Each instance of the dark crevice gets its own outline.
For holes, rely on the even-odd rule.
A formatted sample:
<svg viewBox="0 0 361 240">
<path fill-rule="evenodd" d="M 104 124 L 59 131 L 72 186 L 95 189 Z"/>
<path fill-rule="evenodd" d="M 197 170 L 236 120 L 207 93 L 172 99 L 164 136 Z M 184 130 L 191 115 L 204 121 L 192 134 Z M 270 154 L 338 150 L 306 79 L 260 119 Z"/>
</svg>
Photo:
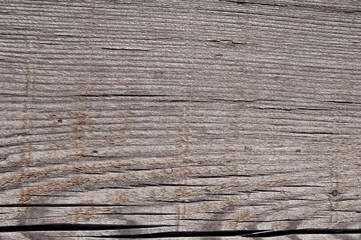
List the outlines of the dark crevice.
<svg viewBox="0 0 361 240">
<path fill-rule="evenodd" d="M 258 101 L 262 101 L 260 100 L 250 100 L 234 99 L 212 99 L 210 100 L 219 101 L 231 102 L 240 103 L 252 103 Z"/>
<path fill-rule="evenodd" d="M 262 238 L 290 235 L 302 235 L 333 234 L 361 234 L 361 229 L 300 229 L 296 230 L 282 230 L 278 231 L 256 230 L 250 230 L 226 231 L 204 231 L 198 232 L 194 231 L 170 232 L 165 232 L 145 234 L 121 235 L 99 236 L 95 237 L 102 238 L 148 238 L 167 238 L 202 237 L 228 237 L 235 236 L 253 238 L 264 237 Z"/>
<path fill-rule="evenodd" d="M 157 102 L 176 102 L 174 103 L 182 102 L 186 103 L 199 102 L 208 102 L 210 101 L 200 100 L 185 100 L 179 99 L 181 100 L 157 100 Z"/>
<path fill-rule="evenodd" d="M 234 44 L 245 45 L 248 43 L 245 41 L 238 41 L 227 39 L 208 39 L 210 40 L 206 40 L 206 41 L 216 43 L 223 43 Z M 199 41 L 203 41 L 205 40 L 197 40 Z M 218 56 L 222 56 L 224 55 L 220 55 Z"/>
<path fill-rule="evenodd" d="M 300 110 L 309 111 L 327 111 L 327 109 L 315 108 L 302 108 L 304 107 L 296 108 L 284 108 L 268 107 L 264 108 L 258 107 L 254 107 L 254 109 L 263 110 L 272 110 L 287 111 L 287 112 Z"/>
<path fill-rule="evenodd" d="M 161 213 L 147 212 L 131 212 L 127 213 L 121 212 L 107 212 L 105 213 L 98 213 L 95 215 L 103 215 L 107 216 L 111 215 L 118 216 L 177 216 L 177 214 L 175 213 L 169 213 L 165 212 Z"/>
<path fill-rule="evenodd" d="M 311 235 L 320 234 L 361 234 L 361 229 L 298 229 L 294 230 L 290 230 L 270 231 L 266 231 L 250 234 L 252 235 L 246 236 L 249 237 L 272 237 L 290 235 L 308 235 L 313 234 Z"/>
<path fill-rule="evenodd" d="M 330 132 L 312 132 L 296 131 L 291 131 L 288 133 L 297 134 L 303 134 L 318 135 L 337 135 L 336 133 Z"/>
<path fill-rule="evenodd" d="M 333 212 L 337 212 L 348 213 L 361 213 L 361 211 L 353 210 L 333 210 Z"/>
<path fill-rule="evenodd" d="M 139 206 L 135 204 L 2 204 L 1 203 L 0 208 L 5 207 L 3 208 L 16 207 L 21 207 L 25 208 L 32 207 L 112 207 L 135 206 Z M 138 205 L 141 206 L 145 206 L 143 205 Z"/>
<path fill-rule="evenodd" d="M 328 101 L 323 101 L 329 103 L 344 104 L 361 104 L 360 102 L 345 101 L 341 101 L 332 100 Z"/>
<path fill-rule="evenodd" d="M 164 186 L 172 186 L 181 187 L 179 186 L 186 187 L 205 187 L 209 185 L 199 184 L 190 184 L 172 183 L 144 183 L 142 184 L 130 184 L 127 186 L 132 187 L 143 187 Z M 145 169 L 148 170 L 150 169 Z"/>
<path fill-rule="evenodd" d="M 300 187 L 305 188 L 303 187 L 308 187 L 315 188 L 313 187 L 322 188 L 325 186 L 318 185 L 314 185 L 298 184 L 293 184 L 295 185 L 291 184 L 287 184 L 283 185 L 280 185 L 280 187 Z"/>
<path fill-rule="evenodd" d="M 151 51 L 148 49 L 134 49 L 128 48 L 130 49 L 124 48 L 117 48 L 105 47 L 100 48 L 104 50 L 120 51 Z"/>
<path fill-rule="evenodd" d="M 28 136 L 33 135 L 31 133 L 27 132 L 19 132 L 21 133 L 16 133 L 3 136 L 3 138 L 17 137 L 22 136 Z"/>
<path fill-rule="evenodd" d="M 243 175 L 233 174 L 230 174 L 226 175 L 217 175 L 201 176 L 195 176 L 192 178 L 214 178 L 229 177 L 245 177 L 250 178 L 248 177 L 252 177 L 255 175 Z"/>
<path fill-rule="evenodd" d="M 159 203 L 189 203 L 187 204 L 192 203 L 209 202 L 213 202 L 218 201 L 220 200 L 210 199 L 203 199 L 195 200 L 191 200 L 187 199 L 189 200 L 157 200 L 154 202 Z M 216 195 L 218 194 L 214 194 L 212 195 Z M 226 194 L 222 194 L 222 196 L 224 195 Z M 221 195 L 220 193 L 219 195 Z"/>
<path fill-rule="evenodd" d="M 300 110 L 315 111 L 327 111 L 328 109 L 314 108 L 305 108 L 299 107 L 301 108 L 292 109 L 295 110 Z"/>
<path fill-rule="evenodd" d="M 57 43 L 43 42 L 38 43 L 40 44 L 54 46 L 58 46 L 63 44 Z"/>
<path fill-rule="evenodd" d="M 64 37 L 73 38 L 77 38 L 80 37 L 75 35 L 71 35 L 63 34 L 65 35 L 61 34 L 55 34 L 54 37 Z"/>
<path fill-rule="evenodd" d="M 246 1 L 236 0 L 218 0 L 221 2 L 226 2 L 233 3 L 241 5 L 257 5 L 262 6 L 281 7 L 292 7 L 304 9 L 309 9 L 322 11 L 333 12 L 338 12 L 348 14 L 356 13 L 360 13 L 361 11 L 360 9 L 354 9 L 356 10 L 350 9 L 341 9 L 336 7 L 328 6 L 317 6 L 309 4 L 277 4 L 273 3 L 257 2 Z"/>
<path fill-rule="evenodd" d="M 179 184 L 173 183 L 175 184 L 169 183 L 159 183 L 161 184 L 156 184 L 156 186 L 175 186 L 180 187 L 178 186 L 187 187 L 205 187 L 209 185 L 204 184 Z"/>
<path fill-rule="evenodd" d="M 52 231 L 91 231 L 106 230 L 129 229 L 149 228 L 168 227 L 174 225 L 126 225 L 108 224 L 110 225 L 102 224 L 42 224 L 40 225 L 34 225 L 12 226 L 0 226 L 0 232 L 23 232 Z"/>
<path fill-rule="evenodd" d="M 254 2 L 245 1 L 229 0 L 220 0 L 220 1 L 233 3 L 243 5 L 241 4 L 246 5 L 260 5 L 265 6 L 282 7 L 286 7 L 289 5 L 281 4 L 264 3 Z"/>
<path fill-rule="evenodd" d="M 252 189 L 254 190 L 250 191 L 251 193 L 262 192 L 268 192 L 279 193 L 283 193 L 283 191 L 278 190 L 274 190 L 260 189 Z"/>
<path fill-rule="evenodd" d="M 73 95 L 71 96 L 80 97 L 166 97 L 169 95 L 153 95 L 149 94 L 149 95 L 127 94 L 82 94 L 78 95 Z"/>
<path fill-rule="evenodd" d="M 164 232 L 145 234 L 122 235 L 97 236 L 95 237 L 104 238 L 135 238 L 133 239 L 140 238 L 168 238 L 201 237 L 217 237 L 238 236 L 247 236 L 251 235 L 255 233 L 260 233 L 263 231 L 259 230 L 260 231 L 256 230 L 255 231 L 249 230 L 245 230 L 243 231 L 199 231 L 201 232 L 193 231 L 188 231 L 168 232 Z"/>
<path fill-rule="evenodd" d="M 105 156 L 103 158 L 103 156 L 89 155 L 83 154 L 82 157 L 95 158 L 100 158 L 98 159 L 105 158 L 109 158 Z"/>
<path fill-rule="evenodd" d="M 258 107 L 254 107 L 254 109 L 263 110 L 272 110 L 287 111 L 288 112 L 294 110 L 292 109 L 278 108 L 273 107 L 263 108 Z"/>
</svg>

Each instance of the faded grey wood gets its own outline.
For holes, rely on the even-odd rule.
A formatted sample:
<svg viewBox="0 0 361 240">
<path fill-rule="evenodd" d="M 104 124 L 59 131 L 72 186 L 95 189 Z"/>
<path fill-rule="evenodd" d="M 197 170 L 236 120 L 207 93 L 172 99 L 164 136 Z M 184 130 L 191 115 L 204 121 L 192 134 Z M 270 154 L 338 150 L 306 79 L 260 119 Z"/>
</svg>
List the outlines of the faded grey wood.
<svg viewBox="0 0 361 240">
<path fill-rule="evenodd" d="M 262 230 L 270 231 L 313 228 L 326 229 L 357 229 L 361 227 L 360 173 L 361 129 L 361 46 L 361 2 L 352 0 L 336 1 L 332 0 L 296 1 L 285 0 L 215 1 L 165 1 L 160 0 L 142 1 L 105 0 L 93 1 L 3 1 L 0 5 L 0 226 L 13 226 L 56 224 L 114 224 L 125 226 L 146 226 L 142 228 L 105 230 L 0 232 L 0 239 L 96 239 L 102 236 L 193 231 Z M 276 239 L 359 239 L 360 235 L 301 235 L 280 236 Z"/>
</svg>

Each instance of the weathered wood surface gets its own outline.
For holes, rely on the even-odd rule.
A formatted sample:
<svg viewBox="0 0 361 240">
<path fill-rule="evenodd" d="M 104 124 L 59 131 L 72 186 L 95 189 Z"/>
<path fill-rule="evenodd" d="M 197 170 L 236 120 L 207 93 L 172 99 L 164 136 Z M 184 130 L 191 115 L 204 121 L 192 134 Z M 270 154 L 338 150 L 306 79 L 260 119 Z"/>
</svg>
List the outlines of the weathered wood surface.
<svg viewBox="0 0 361 240">
<path fill-rule="evenodd" d="M 42 0 L 6 1 L 0 2 L 0 212 L 0 239 L 97 239 L 101 237 L 136 238 L 212 238 L 201 232 L 208 231 L 215 239 L 228 238 L 240 239 L 235 235 L 253 231 L 250 236 L 257 237 L 255 230 L 279 231 L 277 239 L 360 239 L 361 235 L 345 233 L 361 228 L 361 24 L 361 2 L 357 0 L 312 0 L 301 1 L 279 0 L 219 1 L 215 0 L 173 1 L 165 0 L 133 1 L 129 0 L 57 1 Z M 348 230 L 340 235 L 327 235 L 334 229 Z M 323 234 L 315 236 L 303 229 L 317 229 Z"/>
</svg>

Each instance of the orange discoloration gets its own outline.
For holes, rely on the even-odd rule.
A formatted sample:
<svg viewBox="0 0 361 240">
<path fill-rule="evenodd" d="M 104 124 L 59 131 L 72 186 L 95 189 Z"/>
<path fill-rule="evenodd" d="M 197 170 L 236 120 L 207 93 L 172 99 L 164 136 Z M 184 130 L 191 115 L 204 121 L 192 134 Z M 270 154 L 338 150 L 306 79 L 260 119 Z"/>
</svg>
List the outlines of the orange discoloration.
<svg viewBox="0 0 361 240">
<path fill-rule="evenodd" d="M 58 123 L 57 121 L 53 120 L 52 122 L 51 120 L 50 127 L 51 125 L 50 131 L 56 133 L 57 132 L 56 127 Z"/>
<path fill-rule="evenodd" d="M 23 120 L 23 128 L 25 128 L 25 129 L 34 127 L 34 125 L 32 121 L 30 120 L 25 120 L 27 119 Z M 27 105 L 28 104 L 24 103 L 24 109 L 27 110 Z"/>
<path fill-rule="evenodd" d="M 3 186 L 9 183 L 20 183 L 26 180 L 35 178 L 43 176 L 47 176 L 53 174 L 69 172 L 83 172 L 89 170 L 97 169 L 104 170 L 114 167 L 120 168 L 126 166 L 132 165 L 132 163 L 119 160 L 111 161 L 103 162 L 88 164 L 80 164 L 66 165 L 47 167 L 39 169 L 22 169 L 20 176 L 18 175 L 11 176 L 0 179 L 0 186 Z"/>
<path fill-rule="evenodd" d="M 121 176 L 117 176 L 111 177 L 111 178 L 104 181 L 105 182 L 111 182 L 118 181 L 116 182 L 127 181 L 133 181 L 138 179 L 139 178 L 136 173 L 131 172 L 130 173 L 122 174 Z"/>
<path fill-rule="evenodd" d="M 129 202 L 131 198 L 131 197 L 128 193 L 127 195 L 125 194 L 121 194 L 117 196 L 116 199 L 116 203 L 120 203 Z"/>
<path fill-rule="evenodd" d="M 27 179 L 35 178 L 39 176 L 40 175 L 46 175 L 45 171 L 43 171 L 39 173 L 38 171 L 34 171 L 23 169 L 21 171 L 21 175 L 18 179 L 18 181 L 19 183 Z"/>
<path fill-rule="evenodd" d="M 283 229 L 284 227 L 284 223 L 279 221 L 275 221 L 277 222 L 272 223 L 272 229 L 279 230 Z"/>
<path fill-rule="evenodd" d="M 121 127 L 121 130 L 129 130 L 130 129 L 130 125 L 129 124 L 125 124 L 125 125 Z"/>
<path fill-rule="evenodd" d="M 180 225 L 181 211 L 180 206 L 177 206 L 177 212 L 176 227 L 176 228 L 177 233 L 180 229 Z"/>
<path fill-rule="evenodd" d="M 228 207 L 232 205 L 234 205 L 234 203 L 235 203 L 237 199 L 232 197 L 228 197 L 230 198 L 226 198 L 225 202 L 222 203 L 220 207 L 221 210 L 223 210 Z"/>
<path fill-rule="evenodd" d="M 251 212 L 247 209 L 245 210 L 244 211 L 239 214 L 241 215 L 239 215 L 242 220 L 249 220 L 251 217 Z"/>
<path fill-rule="evenodd" d="M 200 164 L 204 164 L 208 159 L 199 159 L 198 162 Z"/>
<path fill-rule="evenodd" d="M 86 177 L 80 176 L 76 176 L 65 180 L 49 181 L 40 186 L 36 186 L 26 187 L 20 189 L 20 196 L 19 203 L 25 203 L 32 199 L 35 195 L 36 196 L 53 191 L 53 190 L 58 189 L 67 188 L 76 185 L 81 185 L 88 181 L 91 181 L 92 179 Z"/>
<path fill-rule="evenodd" d="M 23 213 L 25 212 L 24 208 L 17 208 L 17 214 L 11 219 L 16 220 L 18 220 Z"/>
<path fill-rule="evenodd" d="M 98 183 L 109 183 L 129 181 L 149 180 L 154 179 L 169 178 L 169 174 L 168 174 L 162 170 L 150 170 L 152 171 L 147 171 L 140 175 L 134 172 L 130 172 L 93 177 L 83 176 L 76 176 L 65 179 L 58 179 L 41 183 L 41 186 L 31 186 L 22 188 L 20 195 L 20 203 L 25 203 L 35 196 L 50 192 L 56 189 L 63 189 L 77 185 L 81 185 L 87 182 Z M 54 166 L 47 168 L 32 170 L 24 170 L 19 180 L 20 181 L 24 181 L 24 180 L 61 172 L 61 173 L 69 171 L 82 172 L 92 169 L 100 169 L 100 170 L 123 166 L 136 165 L 140 163 L 134 162 L 126 162 L 123 160 L 118 160 L 116 161 L 110 161 L 91 163 L 86 164 L 82 163 L 71 165 Z M 175 191 L 172 199 L 179 200 L 191 196 L 200 195 L 213 190 L 211 187 L 207 186 L 201 190 L 195 191 L 189 188 L 180 188 Z M 194 171 L 189 168 L 179 168 L 174 170 L 172 176 L 185 176 L 193 173 Z M 238 199 L 234 198 L 226 198 L 222 203 L 222 205 L 217 207 L 217 209 L 222 209 L 233 204 Z M 201 170 L 196 170 L 196 174 L 204 174 L 205 168 Z M 124 196 L 124 198 L 118 201 L 128 201 L 129 197 Z M 223 185 L 222 187 L 227 187 L 227 185 Z M 214 173 L 217 169 L 213 169 Z"/>
<path fill-rule="evenodd" d="M 92 129 L 95 127 L 90 124 L 96 123 L 95 122 L 95 120 L 91 118 L 87 118 L 88 114 L 84 112 L 69 112 L 69 115 L 73 117 L 75 117 L 77 118 L 69 121 L 72 123 L 72 127 L 73 131 L 74 132 L 72 136 L 76 139 L 81 139 L 85 137 L 86 136 L 85 133 L 86 129 Z"/>
<path fill-rule="evenodd" d="M 75 167 L 74 170 L 76 172 L 82 172 L 87 168 L 83 166 L 77 166 L 79 167 Z"/>
<path fill-rule="evenodd" d="M 334 211 L 335 209 L 332 202 L 329 202 L 329 205 L 328 210 L 330 211 Z"/>
<path fill-rule="evenodd" d="M 163 171 L 161 172 L 154 172 L 150 173 L 152 179 L 158 179 L 164 177 L 166 173 Z"/>
<path fill-rule="evenodd" d="M 180 231 L 180 227 L 181 223 L 180 225 L 181 220 L 186 218 L 186 207 L 187 206 L 183 205 L 183 209 L 182 211 L 180 206 L 177 206 L 177 212 L 176 216 L 177 214 L 176 223 L 176 231 Z"/>
<path fill-rule="evenodd" d="M 88 114 L 84 112 L 71 111 L 70 113 L 69 111 L 69 115 L 71 116 L 80 117 L 84 117 L 88 116 Z"/>
<path fill-rule="evenodd" d="M 31 153 L 29 152 L 25 153 L 24 151 L 23 154 L 22 152 L 20 156 L 21 160 L 21 161 L 15 163 L 14 165 L 17 166 L 31 163 Z"/>
<path fill-rule="evenodd" d="M 26 112 L 28 109 L 27 103 L 23 103 L 23 107 Z M 27 122 L 25 119 L 23 122 L 23 126 L 27 126 Z"/>
<path fill-rule="evenodd" d="M 26 114 L 23 119 L 23 128 L 28 130 L 29 135 L 31 135 L 30 129 L 34 127 L 34 125 L 32 121 L 28 119 L 27 113 L 28 111 L 28 100 L 29 90 L 31 82 L 31 71 L 29 65 L 26 68 L 26 75 L 25 92 L 25 96 L 26 98 L 24 104 L 23 102 L 23 107 L 26 113 Z M 24 143 L 24 146 L 20 148 L 20 153 L 21 151 L 20 157 L 20 161 L 15 162 L 13 165 L 15 166 L 19 166 L 27 164 L 30 164 L 32 160 L 31 157 L 31 153 L 33 149 L 32 143 L 32 138 L 29 136 L 23 139 Z M 34 90 L 35 82 L 35 77 L 34 75 L 33 84 L 33 88 Z"/>
<path fill-rule="evenodd" d="M 80 139 L 85 137 L 85 133 L 77 133 L 75 135 L 74 133 L 74 137 L 77 139 Z"/>
<path fill-rule="evenodd" d="M 243 108 L 247 107 L 247 104 L 245 103 L 238 103 L 236 104 L 238 108 Z"/>
<path fill-rule="evenodd" d="M 67 218 L 70 217 L 70 221 L 73 222 L 79 223 L 80 222 L 89 222 L 92 220 L 100 218 L 100 215 L 96 214 L 98 212 L 103 212 L 101 213 L 107 212 L 112 210 L 112 208 L 108 207 L 99 207 L 92 206 L 88 207 L 82 207 L 72 208 L 69 214 L 67 214 Z"/>
<path fill-rule="evenodd" d="M 31 81 L 31 73 L 29 65 L 26 67 L 26 77 L 25 92 L 27 96 L 29 92 L 29 89 Z"/>
<path fill-rule="evenodd" d="M 76 156 L 80 158 L 87 156 L 86 155 L 86 150 L 85 149 L 81 149 L 77 151 L 75 155 Z"/>
<path fill-rule="evenodd" d="M 343 187 L 338 183 L 336 183 L 336 188 L 339 193 L 343 193 Z"/>
<path fill-rule="evenodd" d="M 183 167 L 176 169 L 173 174 L 178 177 L 183 177 L 191 175 L 193 172 L 193 170 L 191 168 L 187 167 Z"/>
<path fill-rule="evenodd" d="M 91 206 L 93 207 L 81 208 L 74 208 L 69 215 L 70 219 L 74 219 L 75 222 L 78 223 L 81 221 L 84 222 L 88 222 L 95 217 L 93 214 L 95 207 Z"/>
<path fill-rule="evenodd" d="M 89 118 L 79 118 L 81 119 L 76 119 L 71 121 L 73 124 L 78 125 L 82 125 L 91 124 L 95 122 L 93 119 Z"/>
<path fill-rule="evenodd" d="M 234 218 L 233 221 L 232 223 L 231 221 L 231 228 L 235 230 L 237 230 L 239 226 L 239 224 L 240 222 L 249 220 L 251 218 L 251 214 L 249 210 L 247 208 L 246 210 L 239 212 L 241 213 L 236 213 Z"/>
<path fill-rule="evenodd" d="M 183 158 L 183 162 L 186 163 L 194 163 L 195 161 L 189 158 Z"/>
<path fill-rule="evenodd" d="M 182 198 L 184 198 L 191 195 L 192 192 L 188 190 L 185 189 L 187 188 L 183 188 L 183 187 L 175 191 L 175 194 L 174 199 L 178 201 L 179 200 Z"/>
<path fill-rule="evenodd" d="M 87 121 L 84 119 L 78 119 L 72 122 L 77 125 L 82 125 L 87 124 Z"/>
<path fill-rule="evenodd" d="M 27 164 L 30 164 L 32 161 L 31 156 L 31 152 L 33 149 L 31 142 L 31 138 L 28 138 L 28 142 L 29 141 L 25 146 L 20 148 L 21 153 L 20 156 L 20 161 L 15 162 L 14 161 L 13 166 L 19 166 Z"/>
</svg>

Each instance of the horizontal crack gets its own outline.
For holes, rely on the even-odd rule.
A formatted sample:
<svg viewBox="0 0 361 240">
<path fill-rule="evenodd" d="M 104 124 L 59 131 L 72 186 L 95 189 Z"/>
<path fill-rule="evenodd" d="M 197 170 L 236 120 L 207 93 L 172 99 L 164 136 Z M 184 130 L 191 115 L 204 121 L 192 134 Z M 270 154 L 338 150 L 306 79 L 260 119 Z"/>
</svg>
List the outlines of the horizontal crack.
<svg viewBox="0 0 361 240">
<path fill-rule="evenodd" d="M 188 231 L 166 232 L 160 232 L 145 234 L 119 235 L 96 236 L 100 238 L 161 238 L 184 237 L 200 237 L 217 236 L 221 237 L 232 236 L 238 236 L 255 238 L 262 237 L 272 237 L 289 235 L 332 234 L 361 234 L 361 229 L 292 229 L 290 230 L 281 230 L 277 231 L 261 230 L 247 230 L 225 231 Z M 108 224 L 110 225 L 102 224 L 44 224 L 40 225 L 9 226 L 0 227 L 0 232 L 26 232 L 49 231 L 89 231 L 110 230 L 133 229 L 149 228 L 170 227 L 174 225 L 126 225 Z"/>
<path fill-rule="evenodd" d="M 151 51 L 148 49 L 141 49 L 125 48 L 119 48 L 105 47 L 100 48 L 104 50 L 120 51 Z"/>
<path fill-rule="evenodd" d="M 257 5 L 261 6 L 280 7 L 284 8 L 287 7 L 291 7 L 303 9 L 312 9 L 317 11 L 338 12 L 348 14 L 360 13 L 361 9 L 348 9 L 335 7 L 322 5 L 302 4 L 278 4 L 272 3 L 256 2 L 252 1 L 232 0 L 218 0 L 221 2 L 227 2 L 236 4 L 241 5 Z"/>
<path fill-rule="evenodd" d="M 284 230 L 276 231 L 258 230 L 254 230 L 222 231 L 188 231 L 168 232 L 164 232 L 144 234 L 122 235 L 96 236 L 96 237 L 101 238 L 139 238 L 160 238 L 199 237 L 227 237 L 234 236 L 254 238 L 263 237 L 263 238 L 280 236 L 291 235 L 298 235 L 336 234 L 361 234 L 361 229 L 297 229 L 293 230 Z"/>
<path fill-rule="evenodd" d="M 221 1 L 233 3 L 238 4 L 243 4 L 258 5 L 269 6 L 282 7 L 286 7 L 289 5 L 283 4 L 276 4 L 268 3 L 252 2 L 248 1 L 232 0 L 219 0 Z"/>
<path fill-rule="evenodd" d="M 296 134 L 304 134 L 319 135 L 338 135 L 337 133 L 331 132 L 316 132 L 318 131 L 313 132 L 299 131 L 289 131 L 289 133 Z"/>
<path fill-rule="evenodd" d="M 166 97 L 169 95 L 153 95 L 149 94 L 147 95 L 141 94 L 143 95 L 133 94 L 81 94 L 77 95 L 73 95 L 71 96 L 84 97 Z"/>
<path fill-rule="evenodd" d="M 328 101 L 322 101 L 328 103 L 345 104 L 361 104 L 361 102 L 357 102 L 347 101 L 343 101 L 332 100 Z"/>
<path fill-rule="evenodd" d="M 110 225 L 104 224 L 43 224 L 39 225 L 34 225 L 12 226 L 0 226 L 0 232 L 21 232 L 28 231 L 26 232 L 48 231 L 86 231 L 107 230 L 128 229 L 151 228 L 174 226 L 172 225 L 126 225 L 108 224 Z"/>
<path fill-rule="evenodd" d="M 361 229 L 296 229 L 292 230 L 288 230 L 270 231 L 264 231 L 256 233 L 252 233 L 246 237 L 273 237 L 277 236 L 294 235 L 308 235 L 313 234 L 311 235 L 322 234 L 361 234 Z"/>
<path fill-rule="evenodd" d="M 167 232 L 152 233 L 146 234 L 121 235 L 97 236 L 95 237 L 104 238 L 131 238 L 129 239 L 135 238 L 133 239 L 140 238 L 164 238 L 195 237 L 216 237 L 237 236 L 248 236 L 253 234 L 263 232 L 260 230 L 246 230 L 242 231 L 190 231 Z"/>
</svg>

